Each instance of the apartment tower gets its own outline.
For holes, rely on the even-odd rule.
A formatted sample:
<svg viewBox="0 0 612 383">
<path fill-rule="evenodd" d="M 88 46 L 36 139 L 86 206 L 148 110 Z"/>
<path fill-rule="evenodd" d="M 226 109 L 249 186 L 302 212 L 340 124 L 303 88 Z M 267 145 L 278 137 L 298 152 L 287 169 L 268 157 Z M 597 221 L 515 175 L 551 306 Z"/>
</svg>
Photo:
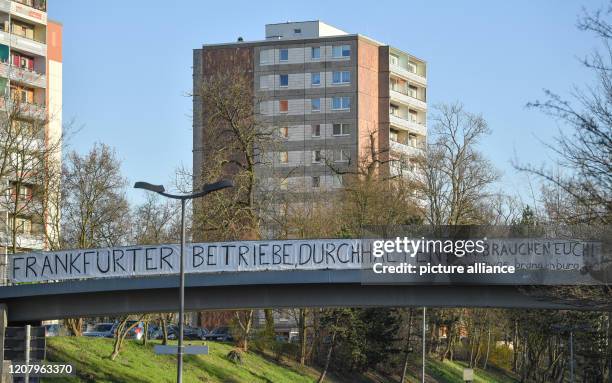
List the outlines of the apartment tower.
<svg viewBox="0 0 612 383">
<path fill-rule="evenodd" d="M 201 49 L 195 49 L 193 71 L 194 93 L 204 77 L 236 67 L 250 77 L 256 101 L 254 111 L 263 124 L 276 130 L 281 142 L 273 158 L 274 177 L 270 181 L 289 192 L 313 195 L 323 191 L 333 191 L 343 187 L 342 177 L 335 169 L 356 166 L 374 150 L 381 158 L 398 160 L 388 162 L 387 171 L 393 174 L 415 171 L 411 159 L 424 149 L 427 134 L 426 121 L 426 62 L 406 52 L 358 34 L 350 34 L 320 21 L 307 21 L 269 24 L 265 27 L 265 41 L 237 41 L 232 43 L 204 45 Z M 203 139 L 206 128 L 206 113 L 199 98 L 194 97 L 193 166 L 195 172 L 202 167 L 202 154 L 208 143 Z"/>
<path fill-rule="evenodd" d="M 62 131 L 62 24 L 47 19 L 47 0 L 0 0 L 0 95 L 2 99 L 1 108 L 5 109 L 18 99 L 20 104 L 30 112 L 31 118 L 44 119 L 44 137 L 40 137 L 41 143 L 46 146 L 60 142 Z M 47 220 L 45 215 L 30 209 L 21 212 L 16 221 L 18 235 L 16 247 L 21 251 L 43 249 L 47 246 L 43 233 Z M 11 251 L 12 245 L 11 237 L 8 233 L 13 221 L 9 211 L 5 208 L 0 210 L 2 220 L 0 224 L 0 251 L 6 261 L 6 254 Z M 12 187 L 13 179 L 6 177 L 2 181 L 2 189 L 7 195 L 1 196 L 9 201 L 15 192 Z M 26 183 L 19 190 L 22 201 L 32 198 L 33 190 L 40 186 Z M 57 158 L 61 158 L 61 153 L 56 153 Z"/>
</svg>

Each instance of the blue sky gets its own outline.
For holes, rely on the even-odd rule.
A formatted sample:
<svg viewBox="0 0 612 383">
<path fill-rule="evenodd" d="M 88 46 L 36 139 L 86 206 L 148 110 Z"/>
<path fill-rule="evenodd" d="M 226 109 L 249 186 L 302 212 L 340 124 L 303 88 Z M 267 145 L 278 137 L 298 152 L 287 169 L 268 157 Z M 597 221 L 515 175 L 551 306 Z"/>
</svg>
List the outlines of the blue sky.
<svg viewBox="0 0 612 383">
<path fill-rule="evenodd" d="M 170 184 L 177 166 L 191 166 L 191 99 L 187 96 L 192 86 L 192 50 L 206 43 L 232 42 L 240 35 L 246 40 L 262 40 L 266 23 L 319 19 L 351 33 L 360 33 L 407 51 L 428 61 L 428 104 L 461 101 L 469 111 L 483 113 L 493 132 L 481 146 L 484 152 L 504 174 L 501 187 L 509 193 L 519 193 L 529 202 L 527 179 L 513 170 L 509 162 L 516 155 L 525 161 L 537 164 L 555 163 L 537 140 L 549 141 L 560 127 L 557 122 L 535 110 L 525 109 L 525 103 L 542 97 L 544 87 L 566 95 L 573 84 L 591 83 L 593 79 L 577 60 L 597 46 L 597 39 L 576 29 L 576 19 L 583 6 L 592 9 L 602 6 L 602 1 L 450 1 L 379 1 L 376 8 L 367 8 L 354 1 L 261 2 L 243 1 L 228 2 L 115 0 L 99 1 L 49 0 L 49 17 L 64 24 L 64 122 L 73 121 L 81 130 L 71 140 L 71 148 L 84 153 L 96 142 L 104 142 L 114 147 L 123 164 L 124 173 L 131 183 L 140 180 Z M 130 200 L 142 201 L 142 191 L 129 191 Z"/>
</svg>

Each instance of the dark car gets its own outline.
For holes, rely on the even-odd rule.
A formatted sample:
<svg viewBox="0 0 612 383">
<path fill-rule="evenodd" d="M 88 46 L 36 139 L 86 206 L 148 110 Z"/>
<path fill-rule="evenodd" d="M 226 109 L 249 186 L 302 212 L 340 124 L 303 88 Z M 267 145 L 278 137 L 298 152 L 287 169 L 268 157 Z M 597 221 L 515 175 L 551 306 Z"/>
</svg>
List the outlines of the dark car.
<svg viewBox="0 0 612 383">
<path fill-rule="evenodd" d="M 218 327 L 213 330 L 209 333 L 205 335 L 204 334 L 204 339 L 208 340 L 221 341 L 232 341 L 233 339 L 229 327 Z"/>
<path fill-rule="evenodd" d="M 83 335 L 87 337 L 113 337 L 114 335 L 115 325 L 112 323 L 97 323 L 91 331 L 84 332 Z"/>
</svg>

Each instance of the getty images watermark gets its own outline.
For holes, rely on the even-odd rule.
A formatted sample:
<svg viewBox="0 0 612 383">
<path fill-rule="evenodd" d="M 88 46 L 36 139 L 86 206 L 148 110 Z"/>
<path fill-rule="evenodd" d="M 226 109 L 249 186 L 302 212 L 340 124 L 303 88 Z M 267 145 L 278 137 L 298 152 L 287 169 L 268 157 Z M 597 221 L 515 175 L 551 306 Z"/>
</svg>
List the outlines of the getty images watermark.
<svg viewBox="0 0 612 383">
<path fill-rule="evenodd" d="M 397 264 L 386 264 L 381 260 L 386 254 L 401 255 L 405 257 L 415 258 L 419 254 L 433 253 L 451 255 L 461 258 L 467 255 L 484 255 L 487 250 L 487 238 L 476 240 L 456 240 L 424 239 L 413 239 L 406 237 L 396 237 L 395 240 L 373 240 L 372 245 L 372 255 L 381 262 L 372 263 L 372 271 L 377 274 L 412 274 L 421 276 L 432 274 L 509 274 L 515 273 L 515 266 L 507 264 L 497 264 L 493 265 L 483 262 L 478 262 L 464 265 L 460 264 L 424 263 L 417 265 L 407 262 L 401 262 Z"/>
</svg>

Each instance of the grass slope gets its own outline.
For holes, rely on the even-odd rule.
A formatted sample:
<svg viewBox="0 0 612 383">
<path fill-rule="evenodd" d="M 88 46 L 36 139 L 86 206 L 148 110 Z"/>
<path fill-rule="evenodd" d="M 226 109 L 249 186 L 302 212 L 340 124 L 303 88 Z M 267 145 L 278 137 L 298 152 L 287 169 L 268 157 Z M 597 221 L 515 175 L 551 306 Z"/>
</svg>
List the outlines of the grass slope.
<svg viewBox="0 0 612 383">
<path fill-rule="evenodd" d="M 138 342 L 127 340 L 121 353 L 114 362 L 108 358 L 112 350 L 112 339 L 77 337 L 53 337 L 47 339 L 47 360 L 54 362 L 66 362 L 74 365 L 77 376 L 71 379 L 61 378 L 61 382 L 133 382 L 137 383 L 154 382 L 174 382 L 176 378 L 176 358 L 171 355 L 156 355 L 153 351 L 153 345 L 160 341 L 152 341 L 146 347 Z M 185 355 L 184 382 L 217 382 L 230 383 L 255 382 L 291 383 L 316 382 L 319 372 L 312 368 L 301 368 L 297 364 L 286 361 L 281 365 L 264 356 L 251 352 L 243 355 L 243 364 L 234 364 L 226 358 L 227 353 L 233 349 L 232 345 L 209 341 L 210 355 Z M 430 359 L 427 365 L 427 382 L 462 383 L 462 375 L 465 365 L 460 362 L 441 361 Z M 352 382 L 350 383 L 397 382 L 398 378 L 389 380 L 375 374 L 339 378 L 331 375 L 326 379 L 326 383 Z M 475 383 L 509 383 L 518 382 L 509 375 L 477 369 L 475 373 L 476 377 Z M 417 363 L 412 363 L 407 383 L 420 383 L 420 369 Z M 187 341 L 188 344 L 204 344 L 200 341 Z M 47 379 L 42 382 L 58 382 L 60 379 Z"/>
<path fill-rule="evenodd" d="M 145 347 L 135 341 L 126 341 L 120 355 L 112 362 L 108 357 L 112 350 L 112 339 L 76 337 L 54 337 L 47 340 L 47 360 L 57 362 L 68 362 L 73 364 L 77 373 L 77 378 L 61 380 L 69 382 L 176 382 L 176 358 L 171 355 L 155 355 L 153 349 L 154 341 Z M 234 364 L 225 357 L 234 346 L 210 341 L 210 355 L 185 355 L 184 382 L 278 382 L 299 383 L 316 381 L 316 371 L 309 369 L 301 371 L 278 365 L 254 353 L 243 354 L 243 364 Z M 188 344 L 203 344 L 199 341 L 189 341 Z M 48 379 L 47 382 L 57 382 L 57 379 Z"/>
</svg>

